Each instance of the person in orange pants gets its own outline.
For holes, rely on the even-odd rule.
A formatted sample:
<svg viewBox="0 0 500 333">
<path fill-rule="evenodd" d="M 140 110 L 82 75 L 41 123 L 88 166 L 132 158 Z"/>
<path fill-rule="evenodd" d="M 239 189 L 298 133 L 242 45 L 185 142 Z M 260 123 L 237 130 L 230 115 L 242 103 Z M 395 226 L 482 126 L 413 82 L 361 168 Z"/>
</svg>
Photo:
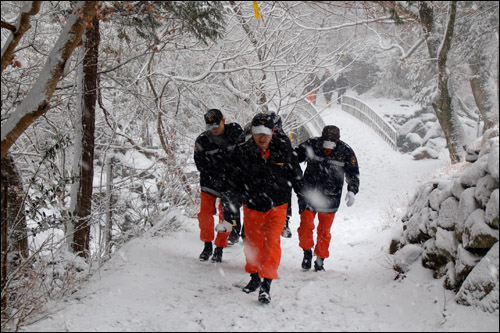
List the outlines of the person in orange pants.
<svg viewBox="0 0 500 333">
<path fill-rule="evenodd" d="M 212 262 L 222 262 L 223 249 L 228 246 L 228 239 L 230 232 L 218 232 L 215 242 L 216 249 L 213 250 L 212 242 L 214 239 L 214 216 L 217 212 L 216 206 L 217 198 L 221 198 L 222 194 L 226 188 L 226 174 L 229 173 L 227 156 L 229 152 L 238 142 L 238 138 L 244 132 L 238 123 L 226 123 L 221 111 L 217 109 L 210 109 L 204 116 L 206 126 L 206 130 L 198 136 L 195 143 L 194 156 L 194 160 L 197 168 L 200 173 L 200 181 L 201 195 L 200 210 L 198 217 L 200 232 L 200 240 L 204 242 L 204 248 L 198 259 L 202 261 L 206 261 L 212 256 Z M 224 216 L 221 202 L 219 205 L 219 224 L 224 221 Z"/>
<path fill-rule="evenodd" d="M 352 148 L 340 139 L 340 128 L 330 125 L 324 127 L 321 137 L 311 138 L 297 147 L 295 151 L 300 162 L 307 161 L 307 166 L 304 173 L 302 194 L 298 198 L 301 217 L 300 225 L 298 229 L 299 245 L 305 252 L 301 267 L 305 270 L 310 270 L 313 256 L 312 248 L 317 258 L 314 264 L 315 272 L 324 270 L 323 261 L 330 256 L 329 249 L 331 237 L 330 229 L 340 204 L 344 179 L 346 179 L 348 192 L 346 196 L 347 206 L 352 206 L 359 187 L 359 168 L 356 156 Z M 318 215 L 317 242 L 315 248 L 313 239 L 314 221 L 316 215 Z"/>
<path fill-rule="evenodd" d="M 247 293 L 253 292 L 260 288 L 258 299 L 260 303 L 269 303 L 271 299 L 270 292 L 271 282 L 278 277 L 278 270 L 281 258 L 280 238 L 286 220 L 288 203 L 292 188 L 299 195 L 302 184 L 302 172 L 290 142 L 279 135 L 275 135 L 275 124 L 273 115 L 269 113 L 259 113 L 252 119 L 251 130 L 252 138 L 237 146 L 230 156 L 232 173 L 228 182 L 229 189 L 224 196 L 224 213 L 226 217 L 234 212 L 231 210 L 232 202 L 243 203 L 245 234 L 245 244 L 244 251 L 246 260 L 245 271 L 250 274 L 251 280 L 242 290 Z"/>
<path fill-rule="evenodd" d="M 306 81 L 305 91 L 306 95 L 306 99 L 310 101 L 313 105 L 315 105 L 317 90 L 321 84 L 320 80 L 315 73 L 310 73 L 307 78 Z"/>
</svg>

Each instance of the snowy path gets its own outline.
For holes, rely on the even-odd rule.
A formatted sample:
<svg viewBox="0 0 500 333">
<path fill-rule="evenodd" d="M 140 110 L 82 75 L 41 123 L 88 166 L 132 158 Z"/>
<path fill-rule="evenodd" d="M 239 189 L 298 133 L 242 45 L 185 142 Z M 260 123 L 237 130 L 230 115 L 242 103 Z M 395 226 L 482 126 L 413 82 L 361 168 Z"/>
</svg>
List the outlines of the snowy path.
<svg viewBox="0 0 500 333">
<path fill-rule="evenodd" d="M 297 229 L 299 222 L 296 199 L 293 200 L 292 239 L 282 239 L 282 259 L 278 279 L 273 282 L 271 292 L 272 300 L 269 305 L 259 305 L 256 293 L 248 295 L 240 291 L 250 277 L 244 271 L 243 245 L 239 243 L 225 250 L 222 263 L 199 262 L 197 258 L 202 249 L 196 220 L 183 218 L 184 230 L 137 238 L 125 246 L 92 278 L 91 282 L 65 302 L 54 305 L 62 310 L 26 329 L 32 331 L 493 331 L 498 331 L 498 314 L 487 314 L 455 304 L 453 300 L 453 293 L 442 289 L 442 281 L 432 279 L 430 271 L 416 264 L 406 279 L 395 281 L 387 250 L 391 238 L 390 217 L 421 180 L 443 166 L 443 162 L 435 160 L 417 161 L 395 152 L 369 129 L 335 105 L 326 111 L 325 123 L 340 126 L 341 138 L 355 150 L 360 164 L 361 179 L 360 192 L 353 207 L 347 208 L 343 202 L 332 227 L 331 257 L 325 261 L 326 272 L 301 271 L 302 250 L 298 246 Z"/>
</svg>

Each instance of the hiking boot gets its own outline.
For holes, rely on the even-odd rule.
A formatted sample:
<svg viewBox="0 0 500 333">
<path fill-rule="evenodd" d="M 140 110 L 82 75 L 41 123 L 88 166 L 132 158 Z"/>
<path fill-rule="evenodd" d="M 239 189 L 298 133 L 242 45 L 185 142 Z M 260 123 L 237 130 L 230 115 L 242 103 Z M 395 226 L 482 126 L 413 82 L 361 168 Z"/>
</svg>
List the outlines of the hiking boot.
<svg viewBox="0 0 500 333">
<path fill-rule="evenodd" d="M 323 266 L 324 260 L 323 258 L 319 258 L 319 257 L 315 260 L 314 264 L 314 268 L 316 272 L 319 271 L 325 271 Z"/>
<path fill-rule="evenodd" d="M 212 248 L 212 243 L 210 242 L 205 242 L 205 245 L 203 250 L 199 257 L 200 261 L 207 261 L 212 254 L 213 249 Z"/>
<path fill-rule="evenodd" d="M 270 292 L 270 288 L 272 280 L 270 279 L 264 278 L 259 291 L 259 295 L 258 299 L 260 303 L 267 304 L 269 304 L 271 300 Z"/>
<path fill-rule="evenodd" d="M 292 236 L 291 229 L 290 231 L 289 224 L 289 220 L 287 216 L 287 219 L 283 229 L 282 232 L 281 236 L 285 238 L 291 238 Z"/>
<path fill-rule="evenodd" d="M 302 263 L 302 267 L 304 270 L 308 270 L 311 268 L 312 258 L 312 250 L 304 250 L 304 257 Z"/>
<path fill-rule="evenodd" d="M 222 260 L 223 248 L 221 247 L 216 247 L 213 254 L 211 261 L 214 262 L 221 262 Z"/>
<path fill-rule="evenodd" d="M 233 229 L 228 238 L 229 243 L 232 245 L 233 245 L 239 242 L 239 238 L 240 238 L 239 234 Z"/>
<path fill-rule="evenodd" d="M 253 292 L 259 288 L 261 284 L 261 280 L 259 277 L 259 272 L 250 274 L 251 278 L 250 282 L 241 290 L 248 294 L 249 293 Z"/>
</svg>

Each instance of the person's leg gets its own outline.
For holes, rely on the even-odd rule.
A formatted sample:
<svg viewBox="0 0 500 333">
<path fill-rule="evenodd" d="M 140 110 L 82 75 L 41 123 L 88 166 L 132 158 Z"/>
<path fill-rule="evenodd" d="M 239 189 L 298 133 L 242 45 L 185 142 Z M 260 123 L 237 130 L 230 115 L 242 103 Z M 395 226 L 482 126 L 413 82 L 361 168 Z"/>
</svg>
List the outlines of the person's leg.
<svg viewBox="0 0 500 333">
<path fill-rule="evenodd" d="M 316 213 L 309 210 L 305 209 L 301 215 L 300 225 L 298 229 L 299 241 L 299 246 L 303 249 L 304 253 L 303 259 L 301 265 L 302 269 L 307 270 L 311 269 L 312 261 L 312 249 L 314 246 L 313 232 L 314 230 L 314 221 Z"/>
<path fill-rule="evenodd" d="M 236 223 L 231 232 L 228 239 L 231 245 L 239 242 L 240 235 L 241 229 L 241 222 L 240 211 L 241 205 L 240 205 L 236 208 L 237 210 L 234 214 L 233 218 Z"/>
<path fill-rule="evenodd" d="M 202 252 L 199 257 L 200 260 L 204 261 L 208 260 L 211 255 L 213 251 L 212 242 L 214 238 L 214 219 L 213 217 L 216 213 L 215 202 L 216 204 L 216 197 L 210 194 L 201 191 L 200 212 L 198 213 L 198 217 L 200 232 L 200 238 L 204 243 L 204 248 Z"/>
<path fill-rule="evenodd" d="M 318 221 L 319 219 L 317 230 L 317 240 L 315 250 L 314 252 L 316 256 L 324 259 L 329 257 L 329 247 L 331 239 L 331 234 L 330 230 L 336 213 L 318 213 Z"/>
<path fill-rule="evenodd" d="M 260 277 L 270 279 L 278 279 L 278 269 L 281 259 L 281 248 L 280 244 L 281 240 L 280 238 L 286 218 L 287 204 L 283 204 L 283 205 L 273 208 L 266 214 L 263 227 L 264 237 L 263 247 L 259 254 L 261 265 L 259 272 Z"/>
<path fill-rule="evenodd" d="M 267 212 L 264 224 L 265 237 L 264 248 L 261 252 L 261 256 L 260 260 L 262 264 L 259 274 L 263 279 L 260 287 L 258 301 L 267 305 L 271 300 L 270 291 L 272 280 L 277 279 L 278 277 L 278 270 L 281 259 L 281 255 L 280 236 L 286 219 L 287 207 L 287 203 L 278 207 L 276 207 Z"/>
<path fill-rule="evenodd" d="M 217 198 L 210 194 L 201 191 L 200 210 L 197 216 L 199 224 L 200 232 L 200 240 L 204 242 L 212 242 L 214 239 L 214 216 L 217 212 L 215 204 Z"/>
<path fill-rule="evenodd" d="M 330 104 L 331 102 L 332 91 L 328 91 L 325 95 L 327 103 Z"/>
<path fill-rule="evenodd" d="M 221 248 L 226 248 L 228 245 L 228 238 L 230 234 L 230 232 L 218 232 L 216 236 L 215 242 L 215 246 Z M 222 223 L 224 220 L 223 207 L 221 202 L 219 202 L 219 207 L 218 205 L 219 211 L 219 223 Z"/>
<path fill-rule="evenodd" d="M 243 206 L 245 234 L 245 239 L 244 252 L 246 260 L 245 271 L 250 274 L 259 272 L 261 264 L 259 260 L 260 258 L 260 252 L 263 247 L 264 239 L 264 234 L 262 230 L 263 213 L 250 209 L 245 206 Z"/>
<path fill-rule="evenodd" d="M 291 238 L 292 236 L 292 234 L 289 225 L 290 219 L 292 215 L 291 202 L 291 194 L 290 192 L 289 202 L 288 200 L 287 214 L 285 224 L 282 231 L 281 236 L 287 238 Z"/>
<path fill-rule="evenodd" d="M 300 217 L 300 225 L 297 230 L 299 238 L 299 246 L 304 250 L 310 250 L 314 247 L 313 232 L 314 228 L 315 228 L 314 224 L 314 220 L 316 213 L 309 210 L 305 209 Z"/>
<path fill-rule="evenodd" d="M 331 227 L 336 213 L 318 213 L 318 221 L 319 219 L 317 230 L 317 241 L 314 253 L 317 257 L 317 260 L 315 262 L 315 271 L 323 270 L 323 260 L 329 257 L 329 247 L 331 239 Z"/>
</svg>

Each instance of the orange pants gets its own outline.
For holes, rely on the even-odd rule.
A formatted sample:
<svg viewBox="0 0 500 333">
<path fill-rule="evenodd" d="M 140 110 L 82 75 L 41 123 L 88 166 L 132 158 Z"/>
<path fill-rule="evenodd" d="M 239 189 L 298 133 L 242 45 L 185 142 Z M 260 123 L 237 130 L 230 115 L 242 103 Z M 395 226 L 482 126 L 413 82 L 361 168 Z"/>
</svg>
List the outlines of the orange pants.
<svg viewBox="0 0 500 333">
<path fill-rule="evenodd" d="M 317 213 L 319 222 L 317 229 L 317 244 L 314 250 L 315 255 L 320 258 L 329 258 L 329 248 L 331 237 L 330 230 L 336 213 L 321 213 L 311 212 L 310 210 L 306 209 L 301 215 L 300 225 L 298 229 L 299 245 L 303 250 L 309 250 L 313 248 L 314 244 L 313 236 L 314 224 L 314 220 Z"/>
<path fill-rule="evenodd" d="M 311 100 L 311 103 L 315 105 L 316 93 L 317 92 L 310 92 L 312 93 L 308 93 L 309 95 L 305 98 L 308 99 L 310 102 Z"/>
<path fill-rule="evenodd" d="M 245 206 L 243 208 L 244 216 L 245 238 L 244 252 L 246 259 L 245 271 L 250 274 L 258 272 L 261 278 L 278 279 L 278 269 L 281 258 L 281 253 L 280 238 L 286 220 L 288 203 L 283 205 L 273 208 L 266 212 L 261 212 L 250 209 Z"/>
<path fill-rule="evenodd" d="M 217 214 L 216 202 L 217 198 L 216 196 L 203 192 L 201 192 L 201 196 L 200 211 L 197 216 L 198 216 L 199 225 L 200 231 L 200 239 L 204 242 L 213 242 L 215 235 L 214 215 Z M 226 233 L 217 233 L 217 237 L 215 239 L 215 246 L 225 248 L 228 246 L 228 239 L 230 232 Z M 222 203 L 219 202 L 219 223 L 224 222 Z"/>
</svg>

